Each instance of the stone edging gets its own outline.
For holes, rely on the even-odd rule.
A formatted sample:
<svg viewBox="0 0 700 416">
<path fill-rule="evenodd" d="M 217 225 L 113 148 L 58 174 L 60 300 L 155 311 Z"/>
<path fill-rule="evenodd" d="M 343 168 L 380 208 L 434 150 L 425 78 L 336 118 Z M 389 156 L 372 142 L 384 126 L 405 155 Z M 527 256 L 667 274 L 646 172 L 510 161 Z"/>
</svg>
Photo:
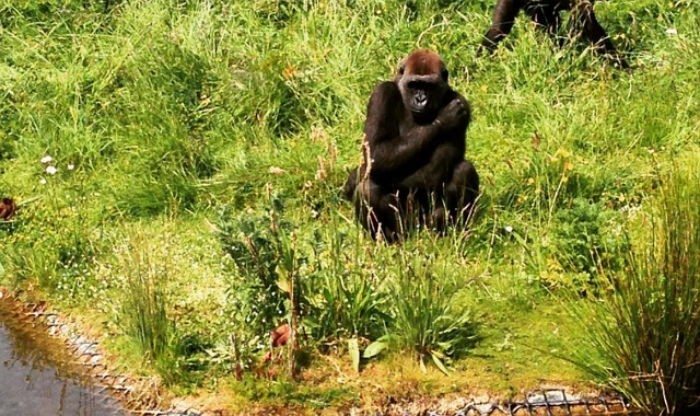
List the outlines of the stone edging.
<svg viewBox="0 0 700 416">
<path fill-rule="evenodd" d="M 562 388 L 551 388 L 528 393 L 524 399 L 508 401 L 500 401 L 488 398 L 472 399 L 462 398 L 444 401 L 428 401 L 424 403 L 391 403 L 381 412 L 376 415 L 391 416 L 419 415 L 424 416 L 560 416 L 604 415 L 633 416 L 642 415 L 642 412 L 632 407 L 620 395 L 587 395 L 579 393 L 568 393 Z"/>
<path fill-rule="evenodd" d="M 80 334 L 75 324 L 66 320 L 56 312 L 50 310 L 46 302 L 30 303 L 21 301 L 8 290 L 0 288 L 0 302 L 11 302 L 16 313 L 22 320 L 28 320 L 34 325 L 40 325 L 44 327 L 48 335 L 60 339 L 65 345 L 71 356 L 75 358 L 75 362 L 83 369 L 85 374 L 99 389 L 97 393 L 107 393 L 123 405 L 125 410 L 133 414 L 157 416 L 204 416 L 201 412 L 191 408 L 172 407 L 167 410 L 158 410 L 162 403 L 158 395 L 156 386 L 152 380 L 131 378 L 111 372 L 104 355 L 100 352 L 99 343 Z"/>
</svg>

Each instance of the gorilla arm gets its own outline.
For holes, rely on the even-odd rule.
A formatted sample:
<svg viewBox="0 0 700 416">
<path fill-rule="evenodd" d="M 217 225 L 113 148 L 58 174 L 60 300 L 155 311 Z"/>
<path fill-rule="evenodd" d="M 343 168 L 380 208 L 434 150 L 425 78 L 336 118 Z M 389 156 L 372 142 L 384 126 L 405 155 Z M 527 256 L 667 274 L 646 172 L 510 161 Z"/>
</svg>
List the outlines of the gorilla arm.
<svg viewBox="0 0 700 416">
<path fill-rule="evenodd" d="M 494 11 L 492 24 L 485 36 L 479 49 L 479 55 L 485 50 L 490 52 L 494 50 L 498 43 L 510 33 L 514 24 L 515 19 L 523 5 L 523 0 L 498 0 Z"/>
<path fill-rule="evenodd" d="M 437 119 L 433 122 L 423 125 L 418 125 L 409 120 L 410 114 L 402 119 L 403 112 L 397 110 L 404 105 L 396 83 L 387 81 L 380 84 L 376 87 L 369 101 L 365 126 L 365 143 L 369 148 L 370 166 L 370 175 L 374 178 L 378 178 L 383 182 L 393 182 L 401 179 L 429 159 L 432 151 L 438 143 L 442 131 L 441 124 Z M 369 162 L 365 153 L 365 165 Z"/>
<path fill-rule="evenodd" d="M 396 109 L 402 105 L 400 93 L 395 83 L 385 82 L 377 86 L 370 99 L 365 127 L 365 145 L 369 145 L 369 152 L 372 160 L 371 173 L 373 180 L 379 178 L 379 182 L 405 188 L 433 188 L 442 186 L 459 162 L 464 159 L 466 130 L 471 118 L 469 102 L 462 96 L 452 91 L 447 97 L 450 101 L 443 107 L 434 122 L 425 126 L 415 125 L 408 127 L 404 137 L 400 135 L 400 122 Z M 346 199 L 352 200 L 357 185 L 366 173 L 366 152 L 363 166 L 350 172 L 342 193 Z"/>
<path fill-rule="evenodd" d="M 471 118 L 471 113 L 468 101 L 458 93 L 453 93 L 450 97 L 454 97 L 441 111 L 438 118 L 442 132 L 440 142 L 434 150 L 426 163 L 402 179 L 399 186 L 406 189 L 418 188 L 423 189 L 437 189 L 443 187 L 445 183 L 449 181 L 456 166 L 464 160 L 466 145 L 466 131 Z"/>
</svg>

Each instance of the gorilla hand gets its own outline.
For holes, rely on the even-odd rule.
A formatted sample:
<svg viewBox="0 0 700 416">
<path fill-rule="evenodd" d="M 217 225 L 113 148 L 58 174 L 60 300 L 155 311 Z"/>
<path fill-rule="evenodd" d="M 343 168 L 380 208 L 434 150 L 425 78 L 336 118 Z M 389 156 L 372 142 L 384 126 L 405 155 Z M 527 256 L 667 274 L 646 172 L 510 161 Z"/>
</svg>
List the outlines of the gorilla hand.
<svg viewBox="0 0 700 416">
<path fill-rule="evenodd" d="M 456 129 L 461 124 L 469 121 L 469 116 L 470 114 L 468 106 L 461 98 L 455 98 L 440 111 L 436 120 L 443 129 L 448 130 Z"/>
</svg>

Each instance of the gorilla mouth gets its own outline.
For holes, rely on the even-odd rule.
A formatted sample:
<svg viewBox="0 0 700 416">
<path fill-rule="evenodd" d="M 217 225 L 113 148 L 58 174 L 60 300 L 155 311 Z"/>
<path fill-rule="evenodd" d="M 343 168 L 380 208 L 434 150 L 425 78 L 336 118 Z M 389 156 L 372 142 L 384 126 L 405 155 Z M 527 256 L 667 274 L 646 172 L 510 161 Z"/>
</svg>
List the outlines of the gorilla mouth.
<svg viewBox="0 0 700 416">
<path fill-rule="evenodd" d="M 418 113 L 422 113 L 426 112 L 429 107 L 428 105 L 429 101 L 429 93 L 426 89 L 420 88 L 414 88 L 413 97 L 411 108 L 412 106 L 412 111 Z"/>
</svg>

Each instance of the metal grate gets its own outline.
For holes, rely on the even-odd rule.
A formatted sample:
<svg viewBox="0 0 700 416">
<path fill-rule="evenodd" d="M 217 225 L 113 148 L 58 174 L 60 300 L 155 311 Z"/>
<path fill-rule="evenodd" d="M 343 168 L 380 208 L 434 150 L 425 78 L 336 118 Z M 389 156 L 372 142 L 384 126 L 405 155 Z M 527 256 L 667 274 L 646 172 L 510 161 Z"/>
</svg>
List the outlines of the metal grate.
<svg viewBox="0 0 700 416">
<path fill-rule="evenodd" d="M 525 400 L 500 403 L 470 403 L 456 412 L 453 416 L 568 416 L 591 415 L 641 415 L 640 411 L 634 409 L 620 396 L 587 396 L 580 394 L 568 394 L 562 389 L 549 389 L 528 394 Z M 427 412 L 431 416 L 448 416 L 444 413 Z"/>
</svg>

